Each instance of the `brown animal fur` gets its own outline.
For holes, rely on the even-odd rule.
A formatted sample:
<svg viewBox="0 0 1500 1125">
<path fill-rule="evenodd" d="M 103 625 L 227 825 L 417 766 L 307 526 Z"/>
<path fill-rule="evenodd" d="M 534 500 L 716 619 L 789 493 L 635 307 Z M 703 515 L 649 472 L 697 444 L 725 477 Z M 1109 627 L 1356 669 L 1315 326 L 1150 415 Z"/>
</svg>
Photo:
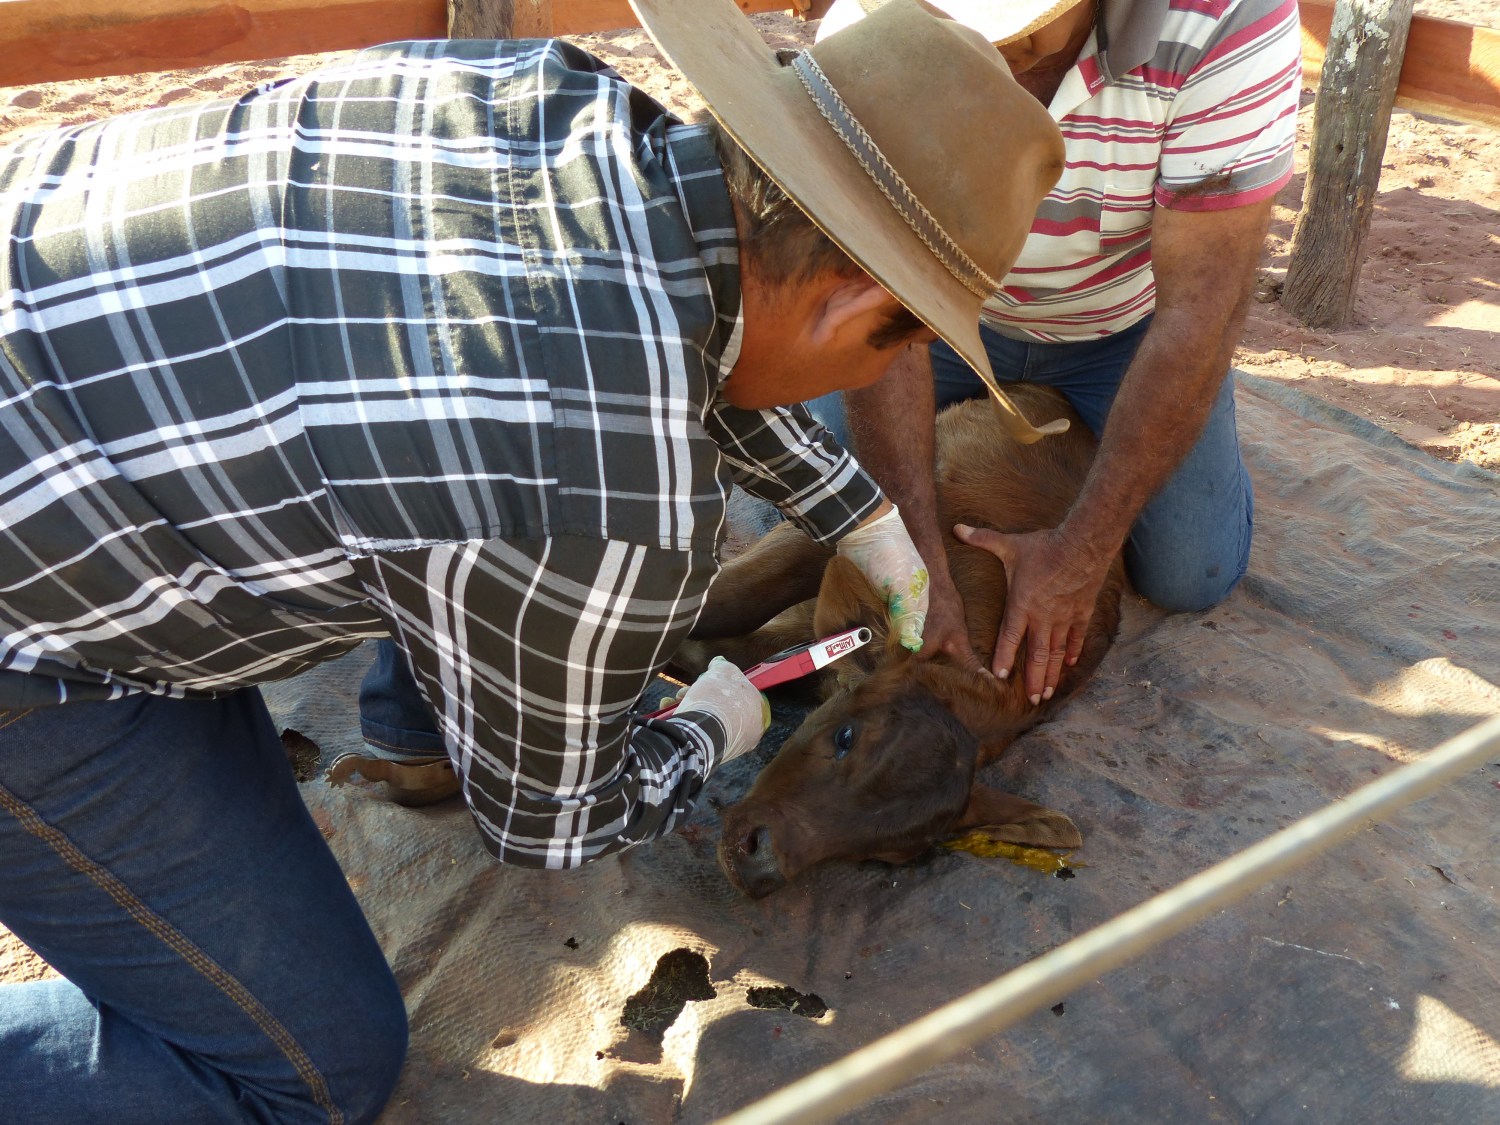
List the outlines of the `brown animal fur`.
<svg viewBox="0 0 1500 1125">
<path fill-rule="evenodd" d="M 785 523 L 725 567 L 689 643 L 675 662 L 690 673 L 720 652 L 744 667 L 787 646 L 863 623 L 876 631 L 877 642 L 830 667 L 819 687 L 825 700 L 765 768 L 744 800 L 725 812 L 719 859 L 732 883 L 758 897 L 826 858 L 906 860 L 959 831 L 982 826 L 994 839 L 1041 846 L 1078 847 L 1082 837 L 1067 816 L 975 783 L 975 772 L 1052 711 L 1087 679 L 1107 651 L 1117 628 L 1124 570 L 1117 557 L 1096 605 L 1078 665 L 1064 671 L 1053 700 L 1031 706 L 1019 674 L 1001 682 L 965 669 L 944 657 L 919 662 L 890 636 L 883 601 L 854 566 Z M 1078 493 L 1094 453 L 1093 437 L 1054 391 L 1023 385 L 1011 393 L 1029 418 L 1071 417 L 1069 433 L 1025 447 L 1008 439 L 988 402 L 967 402 L 940 414 L 937 428 L 939 521 L 1018 532 L 1057 526 Z M 970 640 L 988 666 L 1006 599 L 1005 569 L 993 555 L 948 539 L 948 563 L 967 610 Z"/>
</svg>

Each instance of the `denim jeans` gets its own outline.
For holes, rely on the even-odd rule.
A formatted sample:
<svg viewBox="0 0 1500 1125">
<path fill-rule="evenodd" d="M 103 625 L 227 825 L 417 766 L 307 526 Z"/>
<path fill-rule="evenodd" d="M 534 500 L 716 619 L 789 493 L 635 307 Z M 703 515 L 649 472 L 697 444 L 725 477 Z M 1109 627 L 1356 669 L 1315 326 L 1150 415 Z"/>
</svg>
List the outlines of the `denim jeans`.
<svg viewBox="0 0 1500 1125">
<path fill-rule="evenodd" d="M 383 638 L 375 643 L 375 657 L 362 682 L 358 696 L 362 737 L 379 755 L 399 761 L 420 762 L 447 756 L 445 745 L 429 706 L 421 693 L 404 657 L 393 641 Z"/>
<path fill-rule="evenodd" d="M 1172 611 L 1204 610 L 1227 597 L 1248 568 L 1253 525 L 1253 489 L 1238 448 L 1232 372 L 1225 380 L 1199 440 L 1167 482 L 1140 512 L 1125 546 L 1126 570 L 1137 591 L 1156 605 Z M 999 383 L 1024 382 L 1050 386 L 1061 392 L 1096 435 L 1100 434 L 1124 374 L 1150 322 L 1150 317 L 1125 331 L 1099 340 L 1060 344 L 1031 343 L 1013 340 L 982 326 L 981 335 Z M 937 409 L 988 393 L 966 362 L 942 341 L 931 346 Z M 847 444 L 848 428 L 840 395 L 828 395 L 809 404 L 815 416 Z"/>
<path fill-rule="evenodd" d="M 394 1086 L 406 1048 L 406 1016 L 400 992 L 342 872 L 305 807 L 259 691 L 249 689 L 213 699 L 175 700 L 149 696 L 0 711 L 0 919 L 67 979 L 0 986 L 0 1115 L 18 1123 L 353 1122 L 374 1120 Z"/>
</svg>

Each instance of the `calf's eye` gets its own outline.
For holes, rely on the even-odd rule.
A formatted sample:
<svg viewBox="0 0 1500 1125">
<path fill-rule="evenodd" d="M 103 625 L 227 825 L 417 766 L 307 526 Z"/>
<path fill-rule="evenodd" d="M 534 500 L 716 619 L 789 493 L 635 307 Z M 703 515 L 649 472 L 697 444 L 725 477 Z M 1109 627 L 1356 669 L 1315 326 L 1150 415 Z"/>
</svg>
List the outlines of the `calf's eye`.
<svg viewBox="0 0 1500 1125">
<path fill-rule="evenodd" d="M 849 753 L 853 746 L 854 740 L 854 731 L 852 725 L 846 723 L 836 731 L 833 738 L 836 759 L 842 759 Z"/>
</svg>

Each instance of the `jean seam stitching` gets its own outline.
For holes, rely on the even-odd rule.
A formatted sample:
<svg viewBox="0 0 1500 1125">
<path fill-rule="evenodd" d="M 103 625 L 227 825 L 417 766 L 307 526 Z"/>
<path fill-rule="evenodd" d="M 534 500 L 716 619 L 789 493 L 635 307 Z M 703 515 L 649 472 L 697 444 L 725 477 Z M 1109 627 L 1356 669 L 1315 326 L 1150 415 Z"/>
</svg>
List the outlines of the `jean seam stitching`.
<svg viewBox="0 0 1500 1125">
<path fill-rule="evenodd" d="M 22 827 L 53 850 L 65 863 L 86 877 L 118 904 L 130 918 L 170 949 L 234 1003 L 282 1053 L 311 1092 L 316 1104 L 328 1114 L 330 1125 L 342 1125 L 344 1114 L 334 1103 L 324 1076 L 288 1029 L 240 981 L 169 922 L 137 897 L 122 880 L 83 852 L 63 833 L 7 788 L 0 785 L 0 806 L 18 821 Z"/>
<path fill-rule="evenodd" d="M 414 750 L 409 747 L 386 741 L 371 736 L 366 732 L 362 732 L 362 736 L 365 741 L 379 748 L 419 755 L 423 755 L 422 751 Z M 446 757 L 445 751 L 439 751 L 429 756 L 436 757 L 441 756 Z"/>
<path fill-rule="evenodd" d="M 5 729 L 34 712 L 37 708 L 25 708 L 16 712 L 4 711 L 0 711 L 0 719 L 5 720 L 0 722 L 0 731 Z"/>
</svg>

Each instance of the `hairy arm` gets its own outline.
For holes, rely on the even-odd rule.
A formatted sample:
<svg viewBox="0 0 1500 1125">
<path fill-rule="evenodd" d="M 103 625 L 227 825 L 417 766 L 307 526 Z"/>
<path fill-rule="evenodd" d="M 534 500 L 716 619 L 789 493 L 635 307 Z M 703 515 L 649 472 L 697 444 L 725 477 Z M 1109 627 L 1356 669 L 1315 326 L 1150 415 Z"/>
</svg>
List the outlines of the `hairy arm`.
<svg viewBox="0 0 1500 1125">
<path fill-rule="evenodd" d="M 934 397 L 932 367 L 926 343 L 908 346 L 880 381 L 864 389 L 845 391 L 845 406 L 859 460 L 901 510 L 902 519 L 929 572 L 930 599 L 923 635 L 922 657 L 943 652 L 977 669 L 980 664 L 969 643 L 962 602 L 949 573 L 944 541 L 948 528 L 938 528 L 934 473 L 935 465 Z"/>
<path fill-rule="evenodd" d="M 1109 416 L 1092 470 L 1075 504 L 1058 529 L 1024 535 L 1003 535 L 987 530 L 960 530 L 961 539 L 997 554 L 1005 563 L 1011 589 L 992 664 L 997 675 L 1009 675 L 1025 641 L 1025 686 L 1033 701 L 1052 696 L 1064 664 L 1078 660 L 1089 617 L 1113 556 L 1120 550 L 1138 514 L 1193 447 L 1219 390 L 1241 332 L 1272 205 L 1270 199 L 1245 206 L 1211 211 L 1156 210 L 1152 243 L 1157 292 L 1155 316 L 1125 376 Z"/>
</svg>

